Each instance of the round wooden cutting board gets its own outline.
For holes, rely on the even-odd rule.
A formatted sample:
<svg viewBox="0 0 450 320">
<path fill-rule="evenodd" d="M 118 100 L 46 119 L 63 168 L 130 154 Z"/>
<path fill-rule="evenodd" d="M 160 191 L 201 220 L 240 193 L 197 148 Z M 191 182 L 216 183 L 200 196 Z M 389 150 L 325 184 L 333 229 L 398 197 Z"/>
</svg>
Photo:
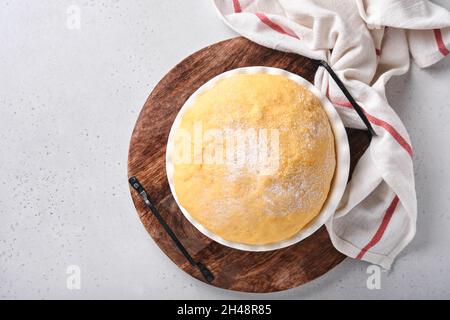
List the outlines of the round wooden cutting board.
<svg viewBox="0 0 450 320">
<path fill-rule="evenodd" d="M 246 252 L 227 247 L 213 241 L 202 234 L 186 220 L 172 197 L 166 176 L 165 159 L 166 144 L 171 126 L 179 110 L 191 94 L 203 84 L 215 76 L 226 71 L 240 67 L 253 66 L 267 66 L 281 68 L 299 75 L 312 82 L 318 66 L 314 61 L 298 55 L 280 52 L 266 48 L 239 37 L 214 44 L 193 54 L 172 69 L 159 83 L 150 95 L 141 112 L 131 138 L 128 162 L 128 176 L 136 176 L 144 186 L 157 207 L 177 236 L 194 258 L 207 266 L 215 276 L 215 280 L 210 284 L 221 288 L 249 292 L 272 292 L 289 289 L 310 281 L 324 274 L 342 261 L 346 257 L 334 248 L 324 227 L 299 243 L 283 249 L 267 252 Z M 205 281 L 201 274 L 187 262 L 137 194 L 131 189 L 132 197 L 140 218 L 147 231 L 165 254 L 184 271 L 201 281 Z M 365 132 L 357 130 L 348 130 L 351 153 L 351 171 L 371 141 Z"/>
</svg>

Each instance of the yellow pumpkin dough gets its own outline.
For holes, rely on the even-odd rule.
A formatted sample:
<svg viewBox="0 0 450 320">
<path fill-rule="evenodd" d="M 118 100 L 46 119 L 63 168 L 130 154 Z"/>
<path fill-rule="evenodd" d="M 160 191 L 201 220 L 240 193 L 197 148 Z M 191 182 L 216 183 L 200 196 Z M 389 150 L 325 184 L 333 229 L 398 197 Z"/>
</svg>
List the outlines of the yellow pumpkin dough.
<svg viewBox="0 0 450 320">
<path fill-rule="evenodd" d="M 173 176 L 174 188 L 179 202 L 194 219 L 210 231 L 223 239 L 244 244 L 257 245 L 275 243 L 294 236 L 320 213 L 329 192 L 336 165 L 334 139 L 328 118 L 319 99 L 306 88 L 283 76 L 259 73 L 235 75 L 221 80 L 198 96 L 183 116 L 175 133 L 174 154 L 184 154 L 183 161 L 175 160 Z"/>
</svg>

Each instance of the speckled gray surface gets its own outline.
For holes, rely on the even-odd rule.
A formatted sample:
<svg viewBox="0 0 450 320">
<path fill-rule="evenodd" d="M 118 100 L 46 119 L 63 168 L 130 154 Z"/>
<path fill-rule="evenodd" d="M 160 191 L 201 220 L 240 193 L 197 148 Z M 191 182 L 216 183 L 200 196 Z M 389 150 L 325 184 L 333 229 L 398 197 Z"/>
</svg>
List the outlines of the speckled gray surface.
<svg viewBox="0 0 450 320">
<path fill-rule="evenodd" d="M 408 75 L 393 79 L 389 84 L 389 99 L 409 128 L 415 151 L 416 182 L 419 204 L 418 231 L 416 237 L 399 258 L 391 272 L 381 274 L 381 290 L 367 290 L 367 264 L 348 259 L 326 275 L 302 287 L 279 293 L 266 295 L 244 294 L 217 289 L 199 282 L 180 271 L 160 251 L 146 233 L 135 213 L 126 182 L 126 165 L 129 139 L 140 109 L 152 88 L 171 67 L 187 55 L 209 44 L 233 36 L 217 17 L 209 1 L 190 0 L 156 1 L 141 0 L 81 1 L 26 0 L 20 2 L 2 0 L 0 4 L 1 55 L 0 74 L 0 298 L 70 298 L 242 298 L 257 299 L 286 298 L 301 299 L 324 298 L 450 298 L 450 152 L 448 148 L 450 140 L 450 58 L 427 70 L 420 70 L 414 66 Z M 81 289 L 72 291 L 67 288 L 67 268 L 75 264 L 81 269 Z M 69 5 L 76 5 L 80 10 L 80 30 L 66 21 L 76 12 Z M 449 8 L 448 1 L 436 1 Z"/>
</svg>

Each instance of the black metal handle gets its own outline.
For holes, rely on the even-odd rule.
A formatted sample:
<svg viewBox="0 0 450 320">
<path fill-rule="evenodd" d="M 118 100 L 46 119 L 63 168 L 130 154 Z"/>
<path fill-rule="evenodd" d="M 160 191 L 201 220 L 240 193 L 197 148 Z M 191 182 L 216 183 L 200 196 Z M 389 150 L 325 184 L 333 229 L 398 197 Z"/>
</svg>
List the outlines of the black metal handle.
<svg viewBox="0 0 450 320">
<path fill-rule="evenodd" d="M 144 189 L 136 177 L 132 176 L 134 177 L 129 178 L 129 182 L 132 187 L 140 194 L 145 191 Z"/>
<path fill-rule="evenodd" d="M 129 178 L 129 183 L 137 192 L 141 197 L 144 201 L 146 205 L 151 211 L 161 225 L 180 251 L 185 257 L 191 265 L 195 267 L 200 271 L 207 282 L 211 282 L 214 280 L 214 276 L 210 270 L 206 266 L 199 262 L 196 262 L 189 253 L 177 237 L 173 231 L 163 218 L 149 197 L 146 191 L 137 178 L 133 176 Z"/>
<path fill-rule="evenodd" d="M 343 83 L 336 74 L 326 61 L 322 60 L 318 60 L 318 64 L 325 68 L 336 83 L 348 100 L 364 123 L 367 128 L 370 135 L 372 136 L 376 136 L 376 134 L 371 124 L 362 109 L 349 92 Z"/>
<path fill-rule="evenodd" d="M 212 273 L 206 266 L 199 262 L 196 263 L 196 264 L 198 268 L 204 277 L 208 282 L 212 282 L 214 279 L 214 275 Z"/>
</svg>

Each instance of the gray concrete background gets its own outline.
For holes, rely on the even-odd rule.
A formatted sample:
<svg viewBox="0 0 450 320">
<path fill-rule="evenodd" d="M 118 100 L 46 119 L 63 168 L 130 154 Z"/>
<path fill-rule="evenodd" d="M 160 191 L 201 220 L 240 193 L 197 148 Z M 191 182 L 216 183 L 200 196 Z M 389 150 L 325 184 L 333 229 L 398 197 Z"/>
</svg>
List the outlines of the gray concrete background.
<svg viewBox="0 0 450 320">
<path fill-rule="evenodd" d="M 188 0 L 156 1 L 142 0 L 80 1 L 29 0 L 11 1 L 0 0 L 0 297 L 8 299 L 91 298 L 238 298 L 261 299 L 284 298 L 302 299 L 323 298 L 450 298 L 450 153 L 448 149 L 450 138 L 450 58 L 426 70 L 419 70 L 416 66 L 405 76 L 393 79 L 389 84 L 389 99 L 408 127 L 413 141 L 419 211 L 417 236 L 401 255 L 391 272 L 382 274 L 381 290 L 368 290 L 366 286 L 368 264 L 348 259 L 326 275 L 304 286 L 281 293 L 262 295 L 245 294 L 222 290 L 203 284 L 180 271 L 157 247 L 146 233 L 135 213 L 128 189 L 126 168 L 129 139 L 140 109 L 152 88 L 172 66 L 191 53 L 207 45 L 235 35 L 217 18 L 210 1 Z M 78 265 L 81 269 L 81 290 L 68 290 L 66 284 L 68 265 Z M 80 30 L 67 28 L 68 7 L 76 4 L 81 10 Z M 450 3 L 437 1 L 450 9 Z"/>
</svg>

